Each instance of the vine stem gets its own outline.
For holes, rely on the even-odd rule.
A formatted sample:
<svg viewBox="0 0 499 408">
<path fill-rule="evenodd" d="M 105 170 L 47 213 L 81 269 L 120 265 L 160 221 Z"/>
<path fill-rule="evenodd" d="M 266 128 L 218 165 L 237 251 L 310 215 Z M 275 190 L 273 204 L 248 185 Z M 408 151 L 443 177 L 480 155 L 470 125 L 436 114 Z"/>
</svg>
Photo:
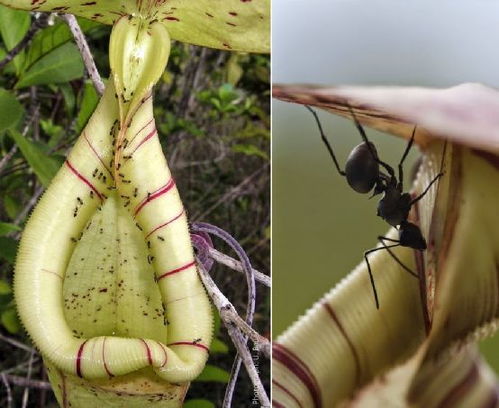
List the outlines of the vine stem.
<svg viewBox="0 0 499 408">
<path fill-rule="evenodd" d="M 256 292 L 254 275 L 250 260 L 244 250 L 234 237 L 222 229 L 213 225 L 206 223 L 199 222 L 192 224 L 192 231 L 196 233 L 208 234 L 213 235 L 221 239 L 235 251 L 241 262 L 244 267 L 244 271 L 246 275 L 248 298 L 245 321 L 250 326 L 252 325 L 255 307 Z M 242 357 L 239 353 L 235 359 L 231 371 L 231 376 L 226 391 L 223 403 L 223 408 L 227 408 L 231 407 L 232 398 L 241 364 Z M 243 336 L 244 343 L 246 344 L 248 338 Z M 208 244 L 202 249 L 206 250 Z M 228 328 L 229 334 L 232 330 Z"/>
<path fill-rule="evenodd" d="M 207 271 L 204 267 L 203 263 L 198 261 L 198 269 L 200 277 L 206 289 L 208 294 L 217 308 L 223 321 L 243 363 L 254 386 L 258 398 L 262 407 L 270 407 L 270 401 L 263 386 L 258 374 L 258 370 L 254 363 L 250 352 L 247 347 L 247 339 L 238 331 L 238 327 L 247 327 L 247 331 L 250 338 L 255 338 L 257 345 L 261 345 L 262 352 L 267 349 L 266 355 L 269 355 L 270 345 L 268 340 L 264 339 L 250 327 L 237 314 L 234 307 L 218 288 Z M 242 320 L 243 325 L 240 326 Z"/>
<path fill-rule="evenodd" d="M 101 78 L 90 50 L 84 34 L 81 29 L 76 19 L 73 15 L 69 14 L 65 14 L 60 16 L 68 25 L 75 39 L 77 45 L 82 56 L 84 64 L 92 82 L 98 94 L 101 96 L 103 95 L 105 86 Z"/>
</svg>

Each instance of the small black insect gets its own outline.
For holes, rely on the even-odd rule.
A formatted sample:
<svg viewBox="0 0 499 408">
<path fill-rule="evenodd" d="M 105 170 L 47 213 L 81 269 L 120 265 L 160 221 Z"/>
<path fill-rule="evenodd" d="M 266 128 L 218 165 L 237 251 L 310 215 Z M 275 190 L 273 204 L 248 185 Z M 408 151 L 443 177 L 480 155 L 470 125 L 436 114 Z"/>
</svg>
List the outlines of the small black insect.
<svg viewBox="0 0 499 408">
<path fill-rule="evenodd" d="M 415 128 L 398 165 L 398 179 L 392 166 L 379 159 L 376 148 L 373 143 L 369 141 L 363 128 L 357 119 L 353 110 L 349 107 L 356 127 L 361 136 L 363 141 L 352 150 L 346 161 L 345 170 L 341 170 L 333 150 L 325 135 L 316 112 L 311 107 L 304 105 L 312 113 L 319 128 L 321 137 L 340 175 L 346 177 L 348 183 L 352 189 L 359 193 L 367 193 L 372 191 L 371 199 L 374 195 L 384 194 L 378 204 L 377 215 L 399 231 L 399 240 L 378 235 L 378 240 L 382 246 L 364 252 L 364 258 L 366 262 L 377 309 L 379 309 L 379 301 L 369 261 L 368 255 L 379 250 L 386 249 L 398 264 L 414 277 L 419 278 L 417 274 L 411 270 L 400 261 L 390 249 L 399 246 L 407 247 L 422 251 L 426 250 L 427 244 L 418 226 L 408 221 L 409 212 L 413 205 L 426 195 L 430 188 L 442 175 L 443 156 L 439 172 L 420 195 L 414 198 L 408 193 L 403 193 L 403 164 L 413 144 L 416 128 Z M 392 244 L 387 245 L 386 241 Z"/>
</svg>

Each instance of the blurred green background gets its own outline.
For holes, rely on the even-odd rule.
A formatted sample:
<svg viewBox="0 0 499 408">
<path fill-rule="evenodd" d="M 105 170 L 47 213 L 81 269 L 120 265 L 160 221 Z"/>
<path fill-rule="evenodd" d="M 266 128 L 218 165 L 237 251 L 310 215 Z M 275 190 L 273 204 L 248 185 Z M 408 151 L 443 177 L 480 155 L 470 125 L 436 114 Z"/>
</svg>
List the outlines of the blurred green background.
<svg viewBox="0 0 499 408">
<path fill-rule="evenodd" d="M 391 1 L 368 1 L 273 0 L 272 83 L 314 83 L 326 85 L 354 84 L 359 85 L 408 85 L 446 87 L 465 82 L 481 82 L 491 86 L 499 87 L 499 4 L 487 1 L 445 1 L 437 2 L 421 1 L 416 4 Z M 311 115 L 301 106 L 273 100 L 272 111 L 272 218 L 273 290 L 272 311 L 273 336 L 276 337 L 362 260 L 363 251 L 376 246 L 376 236 L 387 231 L 387 225 L 376 216 L 377 200 L 353 192 L 338 174 L 319 136 L 318 129 Z M 342 166 L 349 152 L 361 139 L 351 122 L 321 111 L 321 122 Z M 375 143 L 382 159 L 395 166 L 399 161 L 405 146 L 404 141 L 368 129 L 368 135 Z M 499 337 L 481 343 L 482 349 L 497 372 L 499 368 Z M 417 149 L 413 149 L 405 167 L 407 175 L 418 155 Z"/>
</svg>

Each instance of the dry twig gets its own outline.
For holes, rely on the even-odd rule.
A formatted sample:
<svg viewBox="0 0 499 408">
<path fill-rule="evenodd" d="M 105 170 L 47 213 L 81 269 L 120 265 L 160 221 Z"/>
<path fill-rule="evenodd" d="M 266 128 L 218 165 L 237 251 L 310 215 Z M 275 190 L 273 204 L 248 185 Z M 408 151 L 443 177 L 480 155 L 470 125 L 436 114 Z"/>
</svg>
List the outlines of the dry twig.
<svg viewBox="0 0 499 408">
<path fill-rule="evenodd" d="M 105 87 L 100 76 L 89 48 L 88 44 L 82 31 L 76 19 L 72 14 L 66 14 L 61 16 L 61 17 L 68 25 L 74 37 L 83 59 L 84 64 L 96 90 L 99 95 L 102 96 L 104 92 Z"/>
<path fill-rule="evenodd" d="M 20 349 L 22 349 L 31 353 L 32 351 L 33 353 L 34 349 L 12 338 L 0 334 L 0 340 L 3 341 L 4 341 Z"/>
<path fill-rule="evenodd" d="M 35 356 L 35 351 L 33 350 L 30 355 L 29 361 L 28 370 L 26 377 L 26 384 L 30 382 L 31 378 L 33 362 L 34 354 Z M 22 401 L 22 408 L 26 408 L 28 403 L 30 386 L 29 388 L 27 385 L 26 385 L 24 390 Z"/>
<path fill-rule="evenodd" d="M 207 250 L 209 255 L 216 261 L 230 268 L 239 272 L 244 272 L 244 268 L 241 262 L 215 249 L 216 248 L 209 247 Z M 263 284 L 268 287 L 271 287 L 271 280 L 269 276 L 255 269 L 252 269 L 253 275 L 254 273 L 255 280 Z"/>
<path fill-rule="evenodd" d="M 211 234 L 221 239 L 233 249 L 237 254 L 244 266 L 244 271 L 246 275 L 248 296 L 245 321 L 250 326 L 252 325 L 255 307 L 256 291 L 255 284 L 255 280 L 251 263 L 245 252 L 236 239 L 225 231 L 211 224 L 199 222 L 192 225 L 192 231 L 206 235 Z M 241 364 L 242 354 L 237 354 L 232 367 L 230 379 L 226 390 L 223 407 L 231 407 L 232 398 Z M 209 246 L 205 240 L 204 250 Z M 247 341 L 247 337 L 243 337 L 244 345 Z"/>
<path fill-rule="evenodd" d="M 28 380 L 27 378 L 19 376 L 2 374 L 8 382 L 18 386 L 26 387 L 35 389 L 52 390 L 51 386 L 49 382 L 31 379 Z"/>
<path fill-rule="evenodd" d="M 259 376 L 251 355 L 246 344 L 246 340 L 238 330 L 240 326 L 236 326 L 242 319 L 233 318 L 237 313 L 235 309 L 228 299 L 222 294 L 201 262 L 198 262 L 198 269 L 200 277 L 206 289 L 208 294 L 217 308 L 232 340 L 237 349 L 238 353 L 242 360 L 253 384 L 260 402 L 263 407 L 270 407 L 270 402 Z M 270 348 L 270 345 L 262 342 L 262 351 L 266 348 Z M 260 338 L 264 339 L 250 328 L 250 332 L 253 332 Z"/>
<path fill-rule="evenodd" d="M 12 402 L 13 402 L 11 390 L 10 385 L 7 379 L 7 376 L 3 373 L 1 373 L 0 376 L 6 388 L 7 398 L 7 404 L 8 408 L 11 408 L 12 406 Z"/>
</svg>

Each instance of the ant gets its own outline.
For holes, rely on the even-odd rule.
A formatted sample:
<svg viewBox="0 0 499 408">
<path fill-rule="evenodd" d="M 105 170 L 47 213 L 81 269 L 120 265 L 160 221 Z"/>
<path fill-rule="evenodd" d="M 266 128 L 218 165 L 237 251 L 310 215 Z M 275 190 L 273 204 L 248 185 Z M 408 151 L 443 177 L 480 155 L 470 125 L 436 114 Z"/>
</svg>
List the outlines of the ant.
<svg viewBox="0 0 499 408">
<path fill-rule="evenodd" d="M 407 247 L 421 251 L 426 250 L 427 244 L 419 227 L 408 221 L 409 212 L 414 204 L 424 197 L 431 187 L 443 174 L 442 170 L 443 156 L 439 172 L 420 195 L 414 198 L 408 193 L 403 193 L 403 164 L 413 144 L 416 130 L 416 125 L 409 141 L 398 165 L 398 180 L 393 168 L 378 158 L 377 151 L 373 143 L 369 141 L 364 130 L 351 107 L 348 107 L 353 118 L 356 127 L 364 141 L 352 149 L 347 159 L 344 170 L 341 169 L 332 148 L 325 135 L 317 114 L 309 105 L 304 106 L 312 113 L 318 126 L 321 137 L 340 175 L 346 178 L 348 183 L 352 189 L 359 193 L 367 193 L 374 190 L 370 198 L 380 194 L 384 194 L 378 204 L 377 215 L 399 231 L 399 240 L 378 235 L 378 239 L 382 246 L 364 252 L 364 258 L 366 262 L 377 309 L 379 309 L 379 301 L 369 261 L 368 255 L 379 250 L 386 249 L 396 262 L 410 274 L 419 279 L 419 276 L 402 263 L 390 249 L 399 246 Z"/>
</svg>

